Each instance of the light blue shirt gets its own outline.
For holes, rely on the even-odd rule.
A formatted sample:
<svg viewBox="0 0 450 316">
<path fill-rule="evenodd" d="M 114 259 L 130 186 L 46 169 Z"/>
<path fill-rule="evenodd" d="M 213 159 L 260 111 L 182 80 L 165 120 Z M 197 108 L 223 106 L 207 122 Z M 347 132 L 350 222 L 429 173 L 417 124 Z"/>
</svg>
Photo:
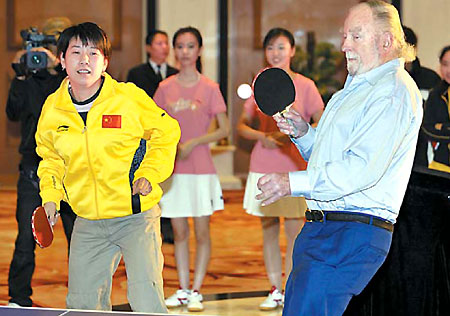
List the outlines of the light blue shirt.
<svg viewBox="0 0 450 316">
<path fill-rule="evenodd" d="M 343 89 L 333 95 L 316 129 L 309 127 L 307 134 L 293 141 L 308 164 L 307 171 L 289 172 L 292 196 L 305 196 L 309 208 L 315 210 L 342 211 L 359 212 L 377 216 L 395 223 L 406 189 L 410 175 L 414 157 L 418 133 L 422 120 L 423 112 L 421 95 L 415 83 L 404 68 L 404 59 L 395 59 L 360 75 L 348 76 Z"/>
</svg>

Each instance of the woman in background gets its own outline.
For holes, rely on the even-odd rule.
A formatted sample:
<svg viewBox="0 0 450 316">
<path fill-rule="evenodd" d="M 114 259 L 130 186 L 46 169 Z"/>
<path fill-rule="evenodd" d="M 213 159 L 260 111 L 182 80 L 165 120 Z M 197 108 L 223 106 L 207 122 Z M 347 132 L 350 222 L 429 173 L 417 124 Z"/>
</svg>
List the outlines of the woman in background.
<svg viewBox="0 0 450 316">
<path fill-rule="evenodd" d="M 440 72 L 443 79 L 430 93 L 429 97 L 425 105 L 423 125 L 423 130 L 431 142 L 433 142 L 434 156 L 433 161 L 429 164 L 429 168 L 446 172 L 450 172 L 450 152 L 449 148 L 450 142 L 450 106 L 449 99 L 450 69 L 450 45 L 443 48 L 439 57 L 440 67 Z"/>
<path fill-rule="evenodd" d="M 180 289 L 165 301 L 168 308 L 187 305 L 189 311 L 203 311 L 202 303 L 203 297 L 199 292 L 209 263 L 211 250 L 210 229 L 210 215 L 217 210 L 222 210 L 224 206 L 220 184 L 212 160 L 208 144 L 226 137 L 229 132 L 229 124 L 226 112 L 226 105 L 217 84 L 201 74 L 200 56 L 202 51 L 202 36 L 196 28 L 186 27 L 178 30 L 173 37 L 174 52 L 180 68 L 180 72 L 161 82 L 154 96 L 154 101 L 180 123 L 182 134 L 178 149 L 177 157 L 173 176 L 163 185 L 164 195 L 161 201 L 162 216 L 170 218 L 174 232 L 175 256 L 180 285 Z M 193 217 L 197 249 L 196 253 L 194 279 L 192 288 L 190 288 L 189 264 L 189 232 L 188 217 Z M 218 128 L 211 132 L 207 131 L 213 119 L 217 120 Z"/>
<path fill-rule="evenodd" d="M 282 261 L 279 243 L 280 217 L 284 217 L 284 226 L 287 243 L 285 262 L 285 276 L 289 275 L 292 264 L 292 251 L 295 238 L 303 226 L 306 203 L 303 197 L 288 197 L 267 206 L 261 206 L 261 201 L 256 200 L 255 196 L 259 193 L 256 185 L 259 178 L 265 174 L 276 172 L 288 172 L 306 169 L 306 163 L 301 157 L 295 147 L 290 141 L 288 137 L 280 132 L 273 118 L 265 115 L 258 109 L 252 96 L 245 102 L 238 126 L 239 133 L 242 137 L 257 141 L 251 153 L 250 168 L 245 191 L 244 202 L 244 208 L 249 214 L 260 217 L 263 231 L 263 244 L 264 260 L 268 277 L 271 284 L 271 290 L 268 296 L 259 306 L 261 310 L 272 310 L 283 304 L 284 297 L 282 290 Z M 303 117 L 308 122 L 312 119 L 317 124 L 323 111 L 323 101 L 313 81 L 299 74 L 293 72 L 290 68 L 291 59 L 295 53 L 295 42 L 292 34 L 287 30 L 280 28 L 273 28 L 265 36 L 263 44 L 266 60 L 270 67 L 277 67 L 286 71 L 293 80 L 296 91 L 296 98 L 293 106 Z M 252 128 L 254 119 L 259 121 L 258 129 Z"/>
</svg>

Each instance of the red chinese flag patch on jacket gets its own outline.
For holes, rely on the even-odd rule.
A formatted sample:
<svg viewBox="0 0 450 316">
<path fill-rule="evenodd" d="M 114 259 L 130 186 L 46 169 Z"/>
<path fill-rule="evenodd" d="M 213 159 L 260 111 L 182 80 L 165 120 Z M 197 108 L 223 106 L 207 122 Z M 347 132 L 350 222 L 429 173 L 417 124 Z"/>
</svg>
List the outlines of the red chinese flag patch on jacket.
<svg viewBox="0 0 450 316">
<path fill-rule="evenodd" d="M 103 115 L 102 118 L 102 128 L 121 128 L 121 115 Z"/>
</svg>

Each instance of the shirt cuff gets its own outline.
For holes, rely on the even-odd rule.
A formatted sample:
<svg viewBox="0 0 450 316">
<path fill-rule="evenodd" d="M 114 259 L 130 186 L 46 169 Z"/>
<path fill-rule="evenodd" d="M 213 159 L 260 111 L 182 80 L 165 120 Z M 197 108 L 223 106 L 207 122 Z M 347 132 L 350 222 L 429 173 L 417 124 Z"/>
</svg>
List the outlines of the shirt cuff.
<svg viewBox="0 0 450 316">
<path fill-rule="evenodd" d="M 289 172 L 289 178 L 291 194 L 293 196 L 302 196 L 306 198 L 310 198 L 310 195 L 311 189 L 308 177 L 307 171 L 297 171 L 293 172 Z"/>
<path fill-rule="evenodd" d="M 292 142 L 299 148 L 301 149 L 305 149 L 309 148 L 313 145 L 314 141 L 314 134 L 313 129 L 308 123 L 308 130 L 306 134 L 300 137 L 296 138 L 291 138 Z"/>
</svg>

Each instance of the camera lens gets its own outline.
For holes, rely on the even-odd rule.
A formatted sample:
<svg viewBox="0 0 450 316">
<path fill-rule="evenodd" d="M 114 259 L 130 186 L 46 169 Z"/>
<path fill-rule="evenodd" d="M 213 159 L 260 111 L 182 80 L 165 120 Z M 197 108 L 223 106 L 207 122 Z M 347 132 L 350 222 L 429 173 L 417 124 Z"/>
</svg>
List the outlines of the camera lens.
<svg viewBox="0 0 450 316">
<path fill-rule="evenodd" d="M 26 65 L 28 69 L 35 70 L 42 69 L 47 67 L 47 56 L 45 52 L 38 52 L 34 51 L 32 52 L 28 52 L 26 55 Z"/>
<path fill-rule="evenodd" d="M 42 56 L 35 54 L 30 58 L 31 63 L 34 65 L 39 65 L 43 62 L 42 61 L 40 57 Z"/>
</svg>

